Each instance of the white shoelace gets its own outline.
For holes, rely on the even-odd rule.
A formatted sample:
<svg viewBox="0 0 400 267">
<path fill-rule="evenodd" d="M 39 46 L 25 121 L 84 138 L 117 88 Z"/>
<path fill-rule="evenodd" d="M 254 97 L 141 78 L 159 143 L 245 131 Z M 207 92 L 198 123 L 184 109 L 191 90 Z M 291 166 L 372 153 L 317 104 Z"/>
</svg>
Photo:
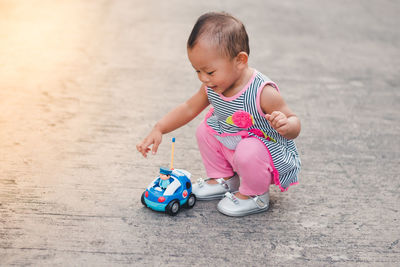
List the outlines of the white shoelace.
<svg viewBox="0 0 400 267">
<path fill-rule="evenodd" d="M 224 189 L 229 190 L 229 186 L 225 180 L 226 179 L 220 178 L 216 179 L 215 179 L 217 183 L 223 187 Z M 207 180 L 210 180 L 208 179 L 199 178 L 197 179 L 197 183 L 199 187 L 199 188 L 203 187 Z"/>
<path fill-rule="evenodd" d="M 197 181 L 197 183 L 200 188 L 204 186 L 205 180 L 202 178 L 198 178 Z"/>
<path fill-rule="evenodd" d="M 225 179 L 221 178 L 215 180 L 224 188 L 224 189 L 229 190 L 229 186 L 226 181 Z"/>
<path fill-rule="evenodd" d="M 258 196 L 257 196 L 253 198 L 252 196 L 252 198 L 255 203 L 258 207 L 262 209 L 263 208 L 266 206 L 266 203 Z"/>
<path fill-rule="evenodd" d="M 251 197 L 250 195 L 250 199 L 254 201 L 257 207 L 261 209 L 265 208 L 266 204 L 267 205 L 259 196 Z M 225 192 L 225 197 L 226 197 L 231 200 L 234 204 L 238 205 L 239 203 L 239 201 L 235 195 L 229 192 L 227 192 L 226 194 Z"/>
<path fill-rule="evenodd" d="M 238 199 L 231 193 L 230 192 L 226 192 L 225 194 L 225 198 L 226 197 L 232 201 L 233 203 L 238 205 L 239 203 Z"/>
</svg>

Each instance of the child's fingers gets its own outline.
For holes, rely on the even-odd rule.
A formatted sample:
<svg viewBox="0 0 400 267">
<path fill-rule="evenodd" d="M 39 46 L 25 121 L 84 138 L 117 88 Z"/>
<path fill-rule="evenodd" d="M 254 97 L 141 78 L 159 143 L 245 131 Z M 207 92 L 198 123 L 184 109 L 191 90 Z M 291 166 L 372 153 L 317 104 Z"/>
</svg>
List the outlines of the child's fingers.
<svg viewBox="0 0 400 267">
<path fill-rule="evenodd" d="M 265 116 L 268 121 L 271 122 L 272 122 L 274 117 L 273 118 L 272 114 L 266 114 L 266 116 Z"/>
<path fill-rule="evenodd" d="M 142 152 L 143 156 L 146 158 L 147 158 L 147 154 L 150 150 L 150 148 L 146 148 L 145 151 Z"/>
<path fill-rule="evenodd" d="M 265 118 L 268 120 L 272 127 L 276 129 L 280 127 L 281 127 L 286 124 L 287 120 L 286 121 L 286 117 L 282 112 L 276 111 L 275 111 L 270 114 L 266 114 Z"/>
<path fill-rule="evenodd" d="M 282 127 L 282 126 L 286 125 L 287 121 L 285 118 L 281 118 L 283 119 L 277 119 L 274 124 L 275 127 L 278 128 Z"/>
<path fill-rule="evenodd" d="M 143 157 L 147 157 L 147 153 L 146 149 L 142 149 L 140 146 L 137 150 L 141 153 Z"/>
<path fill-rule="evenodd" d="M 271 125 L 272 126 L 274 126 L 276 117 L 276 114 L 272 113 L 271 114 L 267 114 L 266 117 L 266 118 Z"/>
<path fill-rule="evenodd" d="M 152 149 L 152 154 L 156 154 L 160 143 L 159 141 L 155 141 L 153 145 L 151 151 Z"/>
<path fill-rule="evenodd" d="M 137 151 L 143 154 L 143 150 L 140 143 L 136 145 Z"/>
<path fill-rule="evenodd" d="M 278 115 L 279 117 L 280 112 L 274 111 L 270 114 L 266 114 L 268 115 L 266 117 L 269 122 L 273 123 L 274 121 L 277 117 Z"/>
<path fill-rule="evenodd" d="M 147 157 L 147 154 L 150 150 L 149 146 L 151 145 L 152 141 L 146 138 L 147 139 L 144 139 L 141 143 L 136 146 L 138 151 L 145 157 Z"/>
<path fill-rule="evenodd" d="M 276 130 L 279 134 L 283 135 L 283 136 L 287 134 L 289 129 L 288 128 L 287 124 L 283 124 L 285 125 L 280 126 L 282 127 L 276 128 Z"/>
<path fill-rule="evenodd" d="M 272 120 L 275 121 L 277 121 L 285 117 L 285 116 L 282 112 L 278 111 L 274 111 L 271 115 L 272 116 Z"/>
</svg>

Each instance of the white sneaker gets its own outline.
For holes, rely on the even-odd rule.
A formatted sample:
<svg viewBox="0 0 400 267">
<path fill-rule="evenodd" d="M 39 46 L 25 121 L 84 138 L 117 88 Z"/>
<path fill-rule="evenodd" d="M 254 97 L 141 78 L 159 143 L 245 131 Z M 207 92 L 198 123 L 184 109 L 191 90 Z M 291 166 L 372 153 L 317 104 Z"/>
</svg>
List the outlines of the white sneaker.
<svg viewBox="0 0 400 267">
<path fill-rule="evenodd" d="M 243 216 L 261 212 L 268 210 L 269 206 L 269 193 L 267 192 L 262 195 L 251 197 L 248 199 L 243 200 L 236 197 L 231 193 L 227 192 L 222 200 L 218 204 L 217 209 L 222 213 L 229 216 Z"/>
<path fill-rule="evenodd" d="M 197 180 L 197 183 L 193 184 L 192 191 L 195 195 L 198 200 L 207 200 L 220 199 L 224 196 L 226 192 L 233 192 L 238 190 L 240 183 L 239 176 L 236 174 L 230 178 L 231 179 L 226 180 L 222 178 L 215 179 L 217 182 L 217 184 L 210 184 L 206 182 L 208 179 L 205 180 L 201 178 Z"/>
</svg>

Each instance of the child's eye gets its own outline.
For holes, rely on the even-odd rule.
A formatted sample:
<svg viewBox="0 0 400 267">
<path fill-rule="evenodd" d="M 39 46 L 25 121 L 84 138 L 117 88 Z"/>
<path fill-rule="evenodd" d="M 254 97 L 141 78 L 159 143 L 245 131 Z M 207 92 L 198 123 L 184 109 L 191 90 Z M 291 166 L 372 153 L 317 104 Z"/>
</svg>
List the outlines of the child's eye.
<svg viewBox="0 0 400 267">
<path fill-rule="evenodd" d="M 209 75 L 211 75 L 215 72 L 213 71 L 211 72 L 206 73 Z"/>
</svg>

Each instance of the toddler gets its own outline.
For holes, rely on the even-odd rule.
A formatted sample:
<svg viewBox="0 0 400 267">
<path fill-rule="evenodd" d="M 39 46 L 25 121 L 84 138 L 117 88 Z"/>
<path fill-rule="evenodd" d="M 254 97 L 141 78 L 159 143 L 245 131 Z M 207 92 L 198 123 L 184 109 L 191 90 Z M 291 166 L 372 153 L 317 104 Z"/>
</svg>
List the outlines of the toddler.
<svg viewBox="0 0 400 267">
<path fill-rule="evenodd" d="M 250 51 L 248 37 L 244 26 L 239 20 L 228 14 L 210 12 L 199 17 L 190 34 L 187 44 L 188 57 L 202 84 L 199 90 L 185 102 L 175 108 L 158 121 L 148 136 L 136 146 L 145 158 L 148 152 L 156 153 L 163 134 L 173 131 L 189 122 L 211 104 L 211 107 L 204 120 L 197 128 L 196 137 L 208 179 L 199 179 L 193 186 L 193 192 L 198 200 L 221 199 L 217 207 L 221 213 L 231 216 L 241 216 L 266 211 L 269 205 L 269 185 L 275 183 L 283 192 L 298 181 L 297 175 L 300 169 L 300 159 L 293 139 L 299 135 L 301 126 L 299 120 L 284 101 L 276 84 L 264 75 L 248 66 L 248 59 Z"/>
</svg>

